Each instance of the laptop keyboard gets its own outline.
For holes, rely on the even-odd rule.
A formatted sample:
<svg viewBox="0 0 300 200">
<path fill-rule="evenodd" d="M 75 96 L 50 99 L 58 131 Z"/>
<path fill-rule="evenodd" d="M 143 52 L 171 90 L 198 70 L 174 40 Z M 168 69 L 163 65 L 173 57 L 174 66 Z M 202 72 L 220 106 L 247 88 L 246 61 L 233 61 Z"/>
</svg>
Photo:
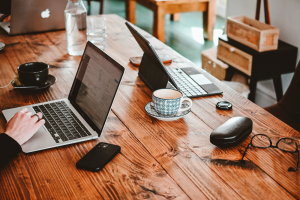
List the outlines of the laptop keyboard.
<svg viewBox="0 0 300 200">
<path fill-rule="evenodd" d="M 168 69 L 168 71 L 178 86 L 180 90 L 185 96 L 190 97 L 203 96 L 207 94 L 207 92 L 200 86 L 190 77 L 182 70 L 179 68 L 175 68 L 177 69 Z"/>
<path fill-rule="evenodd" d="M 37 112 L 41 112 L 43 115 L 43 119 L 45 119 L 45 126 L 55 141 L 56 143 L 63 142 L 80 138 L 92 135 L 84 126 L 68 106 L 63 100 L 59 102 L 50 103 L 37 106 L 33 106 L 33 109 Z"/>
</svg>

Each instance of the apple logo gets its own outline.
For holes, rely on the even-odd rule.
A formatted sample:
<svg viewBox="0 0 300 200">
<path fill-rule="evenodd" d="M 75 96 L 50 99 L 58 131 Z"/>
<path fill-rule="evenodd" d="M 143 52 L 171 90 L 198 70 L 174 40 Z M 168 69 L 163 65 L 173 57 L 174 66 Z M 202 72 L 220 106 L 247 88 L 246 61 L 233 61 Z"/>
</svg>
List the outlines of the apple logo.
<svg viewBox="0 0 300 200">
<path fill-rule="evenodd" d="M 43 18 L 48 18 L 50 16 L 50 12 L 49 9 L 44 10 L 46 11 L 42 11 L 41 16 Z"/>
</svg>

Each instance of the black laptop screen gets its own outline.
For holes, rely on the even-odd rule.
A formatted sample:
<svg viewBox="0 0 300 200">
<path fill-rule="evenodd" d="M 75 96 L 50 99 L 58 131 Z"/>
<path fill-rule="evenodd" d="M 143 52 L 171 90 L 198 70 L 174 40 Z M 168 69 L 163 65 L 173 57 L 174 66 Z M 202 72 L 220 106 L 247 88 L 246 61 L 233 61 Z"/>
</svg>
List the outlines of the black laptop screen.
<svg viewBox="0 0 300 200">
<path fill-rule="evenodd" d="M 130 23 L 126 22 L 125 23 L 125 24 L 128 28 L 134 37 L 137 42 L 144 52 L 143 58 L 139 68 L 139 75 L 151 90 L 154 90 L 162 88 L 167 87 L 168 81 L 172 83 L 174 87 L 180 90 L 178 86 L 171 75 L 170 75 L 162 62 L 154 49 L 148 40 L 139 33 Z M 145 54 L 147 58 L 145 58 Z"/>
<path fill-rule="evenodd" d="M 82 115 L 92 128 L 100 134 L 110 110 L 113 101 L 122 77 L 124 72 L 124 68 L 119 64 L 103 52 L 90 43 L 88 43 L 84 53 L 74 82 L 69 96 L 69 100 L 76 109 Z"/>
</svg>

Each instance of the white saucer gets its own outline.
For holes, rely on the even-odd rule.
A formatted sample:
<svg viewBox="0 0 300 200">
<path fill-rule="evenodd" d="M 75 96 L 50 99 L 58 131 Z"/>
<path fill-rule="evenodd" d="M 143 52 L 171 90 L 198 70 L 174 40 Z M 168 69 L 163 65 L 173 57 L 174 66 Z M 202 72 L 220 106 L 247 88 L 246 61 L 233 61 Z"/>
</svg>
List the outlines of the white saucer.
<svg viewBox="0 0 300 200">
<path fill-rule="evenodd" d="M 149 103 L 147 103 L 145 107 L 145 111 L 151 116 L 157 119 L 164 121 L 173 121 L 181 118 L 189 113 L 190 113 L 191 109 L 181 112 L 177 112 L 176 114 L 167 116 L 166 115 L 162 115 L 158 113 L 157 112 L 154 108 L 154 106 L 153 108 L 150 101 Z M 190 105 L 187 103 L 183 103 L 182 107 L 187 107 Z"/>
<path fill-rule="evenodd" d="M 1 42 L 0 43 L 0 51 L 4 49 L 5 48 L 5 44 Z"/>
</svg>

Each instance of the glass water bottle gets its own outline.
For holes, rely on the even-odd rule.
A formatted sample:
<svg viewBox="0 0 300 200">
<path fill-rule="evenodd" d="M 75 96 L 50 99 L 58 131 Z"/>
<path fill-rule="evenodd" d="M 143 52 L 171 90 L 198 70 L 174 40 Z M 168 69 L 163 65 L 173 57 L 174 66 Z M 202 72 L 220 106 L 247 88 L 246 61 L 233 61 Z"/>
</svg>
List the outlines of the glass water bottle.
<svg viewBox="0 0 300 200">
<path fill-rule="evenodd" d="M 86 27 L 86 19 L 87 13 L 86 9 L 83 4 L 82 0 L 68 0 L 68 3 L 64 12 L 65 16 L 65 26 L 66 32 L 67 46 L 67 50 L 70 55 L 82 55 L 87 42 Z"/>
</svg>

